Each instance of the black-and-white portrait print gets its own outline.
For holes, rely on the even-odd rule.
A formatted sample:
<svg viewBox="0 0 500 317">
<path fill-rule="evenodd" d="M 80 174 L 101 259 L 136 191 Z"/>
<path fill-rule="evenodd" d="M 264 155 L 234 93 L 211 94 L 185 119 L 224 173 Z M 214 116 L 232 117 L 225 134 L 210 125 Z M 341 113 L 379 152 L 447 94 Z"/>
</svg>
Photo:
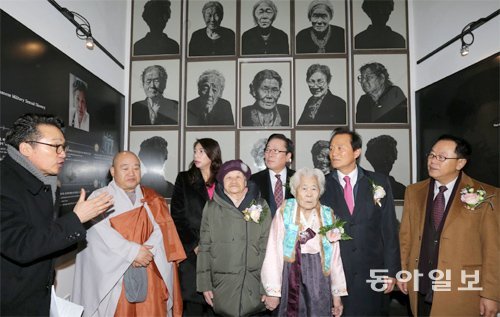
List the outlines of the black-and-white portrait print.
<svg viewBox="0 0 500 317">
<path fill-rule="evenodd" d="M 238 157 L 248 165 L 251 169 L 253 174 L 266 169 L 264 154 L 265 149 L 267 140 L 271 134 L 280 133 L 284 135 L 288 138 L 291 138 L 291 134 L 289 130 L 288 131 L 282 130 L 284 131 L 264 131 L 240 131 L 239 138 L 240 138 L 239 155 Z"/>
<path fill-rule="evenodd" d="M 345 125 L 347 122 L 347 82 L 346 59 L 295 59 L 295 106 L 297 125 Z"/>
<path fill-rule="evenodd" d="M 241 127 L 264 127 L 268 128 L 291 127 L 291 113 L 290 109 L 291 99 L 291 66 L 290 61 L 276 61 L 267 63 L 240 63 L 240 87 Z"/>
<path fill-rule="evenodd" d="M 186 118 L 186 122 L 187 126 L 234 126 L 235 122 L 236 74 L 236 61 L 211 61 L 209 62 L 191 62 L 187 63 L 187 73 L 186 96 L 187 103 Z"/>
<path fill-rule="evenodd" d="M 135 153 L 139 158 L 141 162 L 141 184 L 151 188 L 164 197 L 170 199 L 172 195 L 174 187 L 174 183 L 179 169 L 179 160 L 178 156 L 179 150 L 179 135 L 178 131 L 132 131 L 130 134 L 130 141 L 129 150 Z"/>
<path fill-rule="evenodd" d="M 241 1 L 241 22 L 240 29 L 242 34 L 241 41 L 241 55 L 290 55 L 290 0 L 258 0 L 256 1 Z"/>
<path fill-rule="evenodd" d="M 314 54 L 337 53 L 346 53 L 346 2 L 343 0 L 303 0 L 301 1 L 295 1 L 295 52 L 298 54 Z"/>
<path fill-rule="evenodd" d="M 181 37 L 181 19 L 182 9 L 181 0 L 133 0 L 133 16 L 132 39 L 133 44 L 132 53 L 133 56 L 163 55 L 177 55 L 180 53 Z"/>
<path fill-rule="evenodd" d="M 132 126 L 171 125 L 178 125 L 179 119 L 179 97 L 180 93 L 179 66 L 180 68 L 179 60 L 176 59 L 172 60 L 146 61 L 136 61 L 132 63 L 131 80 L 131 109 L 130 114 Z"/>
<path fill-rule="evenodd" d="M 84 81 L 73 74 L 70 73 L 69 80 L 69 110 L 68 108 L 69 116 L 69 126 L 74 127 L 78 129 L 83 130 L 88 132 L 90 124 L 90 115 L 88 111 L 88 84 Z"/>
<path fill-rule="evenodd" d="M 404 54 L 384 55 L 354 55 L 354 74 L 353 79 L 355 102 L 355 121 L 357 124 L 364 123 L 393 123 L 404 124 L 408 123 L 408 95 L 407 56 Z"/>
<path fill-rule="evenodd" d="M 305 167 L 312 167 L 320 169 L 325 174 L 330 173 L 329 143 L 333 128 L 332 130 L 296 131 L 295 136 L 295 143 L 296 153 L 301 153 L 301 155 L 295 155 L 295 165 L 297 169 Z"/>
<path fill-rule="evenodd" d="M 356 132 L 358 132 L 362 138 L 363 144 L 361 159 L 361 166 L 368 169 L 385 175 L 389 177 L 394 199 L 399 200 L 403 200 L 406 186 L 410 184 L 411 175 L 410 142 L 409 129 L 357 129 Z"/>
<path fill-rule="evenodd" d="M 209 135 L 207 135 L 207 131 L 189 131 L 185 133 L 184 166 L 183 170 L 189 169 L 189 165 L 193 160 L 193 154 L 194 144 L 197 139 L 205 138 L 209 137 L 217 141 L 219 144 L 221 151 L 222 162 L 229 160 L 235 159 L 236 155 L 235 143 L 236 139 L 234 131 L 210 131 Z"/>
<path fill-rule="evenodd" d="M 236 24 L 236 0 L 226 0 L 210 1 L 188 0 L 188 32 L 189 36 L 188 57 L 216 56 L 226 56 L 235 55 L 236 47 L 236 40 L 235 36 Z"/>
<path fill-rule="evenodd" d="M 353 0 L 352 4 L 353 12 L 353 19 L 354 49 L 405 49 L 407 45 L 406 41 L 407 37 L 406 18 L 406 1 L 400 0 Z"/>
</svg>

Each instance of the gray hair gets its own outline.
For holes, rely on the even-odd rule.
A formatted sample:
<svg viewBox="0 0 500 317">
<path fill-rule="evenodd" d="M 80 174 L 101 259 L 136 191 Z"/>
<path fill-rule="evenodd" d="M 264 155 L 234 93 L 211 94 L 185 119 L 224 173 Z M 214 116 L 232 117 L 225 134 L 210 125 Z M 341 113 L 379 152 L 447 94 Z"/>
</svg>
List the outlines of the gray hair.
<svg viewBox="0 0 500 317">
<path fill-rule="evenodd" d="M 325 189 L 325 177 L 322 171 L 316 168 L 305 167 L 296 171 L 296 173 L 291 177 L 290 182 L 290 190 L 292 195 L 296 197 L 296 191 L 303 177 L 316 177 L 319 186 L 320 192 L 320 197 L 324 193 Z"/>
<path fill-rule="evenodd" d="M 274 2 L 270 0 L 261 0 L 257 2 L 256 2 L 253 8 L 252 12 L 254 21 L 256 25 L 258 24 L 257 21 L 257 19 L 255 15 L 255 12 L 257 8 L 260 4 L 265 3 L 271 7 L 273 9 L 274 13 L 271 23 L 273 23 L 274 22 L 276 18 L 278 13 L 278 9 Z"/>
<path fill-rule="evenodd" d="M 206 10 L 207 10 L 210 8 L 214 8 L 216 13 L 219 14 L 221 21 L 222 21 L 224 14 L 224 12 L 223 7 L 221 3 L 217 1 L 210 1 L 206 3 L 205 3 L 202 9 L 202 13 L 204 17 L 204 15 Z"/>
<path fill-rule="evenodd" d="M 326 0 L 313 0 L 310 4 L 308 8 L 308 18 L 310 21 L 312 14 L 313 10 L 318 6 L 325 6 L 326 10 L 329 12 L 330 16 L 330 18 L 333 18 L 334 14 L 334 10 L 333 6 L 330 1 Z"/>
<path fill-rule="evenodd" d="M 212 78 L 217 85 L 220 90 L 221 94 L 221 96 L 225 86 L 225 79 L 223 75 L 223 74 L 216 70 L 205 70 L 200 76 L 198 80 L 198 89 L 199 89 L 206 83 Z"/>
</svg>

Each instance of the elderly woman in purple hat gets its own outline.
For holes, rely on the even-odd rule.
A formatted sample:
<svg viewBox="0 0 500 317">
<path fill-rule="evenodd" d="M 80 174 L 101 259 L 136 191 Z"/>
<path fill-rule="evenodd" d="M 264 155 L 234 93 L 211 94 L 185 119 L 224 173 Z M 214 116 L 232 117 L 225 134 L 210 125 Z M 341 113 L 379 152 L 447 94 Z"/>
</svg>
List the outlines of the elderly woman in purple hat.
<svg viewBox="0 0 500 317">
<path fill-rule="evenodd" d="M 261 198 L 256 184 L 249 180 L 251 171 L 248 165 L 239 160 L 229 160 L 222 165 L 216 177 L 218 183 L 212 200 L 207 202 L 204 209 L 200 229 L 200 243 L 197 264 L 197 291 L 202 292 L 207 303 L 213 307 L 215 314 L 223 316 L 250 316 L 265 310 L 264 303 L 266 296 L 260 280 L 261 269 L 265 254 L 269 231 L 271 223 L 271 215 L 265 199 Z"/>
</svg>

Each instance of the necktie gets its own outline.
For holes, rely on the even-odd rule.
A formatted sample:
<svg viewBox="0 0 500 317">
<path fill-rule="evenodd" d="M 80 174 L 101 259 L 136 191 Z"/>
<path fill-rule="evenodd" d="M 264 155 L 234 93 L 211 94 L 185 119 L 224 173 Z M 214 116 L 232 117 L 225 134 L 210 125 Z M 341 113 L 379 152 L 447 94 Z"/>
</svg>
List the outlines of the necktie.
<svg viewBox="0 0 500 317">
<path fill-rule="evenodd" d="M 433 215 L 434 227 L 437 231 L 439 227 L 443 217 L 445 208 L 445 200 L 444 193 L 447 189 L 447 187 L 445 186 L 440 186 L 439 188 L 439 192 L 434 199 L 433 204 L 432 211 L 433 211 L 432 215 Z"/>
<path fill-rule="evenodd" d="M 350 178 L 349 176 L 345 176 L 344 178 L 345 184 L 346 182 L 344 189 L 344 198 L 349 210 L 349 211 L 351 214 L 352 215 L 354 207 L 354 202 L 353 198 L 352 187 L 350 182 Z"/>
<path fill-rule="evenodd" d="M 275 176 L 277 180 L 274 188 L 274 197 L 277 209 L 280 207 L 283 201 L 283 185 L 279 174 L 276 174 Z"/>
</svg>

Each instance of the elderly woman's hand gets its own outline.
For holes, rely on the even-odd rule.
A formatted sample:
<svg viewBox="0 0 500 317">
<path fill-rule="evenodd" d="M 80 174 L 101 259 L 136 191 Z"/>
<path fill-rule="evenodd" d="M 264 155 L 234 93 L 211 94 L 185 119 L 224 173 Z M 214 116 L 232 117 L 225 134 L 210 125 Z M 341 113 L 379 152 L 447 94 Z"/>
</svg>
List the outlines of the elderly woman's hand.
<svg viewBox="0 0 500 317">
<path fill-rule="evenodd" d="M 343 310 L 343 305 L 340 296 L 334 296 L 334 300 L 333 301 L 334 305 L 332 308 L 332 315 L 336 317 L 338 317 L 342 316 Z"/>
<path fill-rule="evenodd" d="M 280 302 L 280 297 L 269 296 L 263 295 L 262 298 L 265 304 L 266 309 L 272 311 L 276 309 Z"/>
</svg>

